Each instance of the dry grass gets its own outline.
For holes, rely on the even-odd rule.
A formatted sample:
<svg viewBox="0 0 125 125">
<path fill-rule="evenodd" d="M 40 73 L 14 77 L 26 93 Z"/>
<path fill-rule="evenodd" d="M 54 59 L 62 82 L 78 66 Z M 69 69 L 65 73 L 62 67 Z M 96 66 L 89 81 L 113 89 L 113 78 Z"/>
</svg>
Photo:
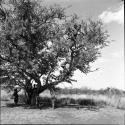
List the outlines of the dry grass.
<svg viewBox="0 0 125 125">
<path fill-rule="evenodd" d="M 70 103 L 75 103 L 83 105 L 106 105 L 115 107 L 121 109 L 125 109 L 125 97 L 120 95 L 116 95 L 116 94 L 108 96 L 109 95 L 96 94 L 92 95 L 94 94 L 58 94 L 56 95 L 57 101 L 57 103 L 59 103 L 63 105 Z M 1 94 L 0 99 L 2 101 L 7 101 L 11 99 L 12 93 L 11 91 L 11 93 L 7 93 L 5 90 L 1 90 Z M 45 91 L 44 93 L 40 94 L 41 101 L 43 100 L 48 102 L 51 103 L 51 97 L 49 91 Z M 23 98 L 19 100 L 23 101 L 24 100 L 24 96 L 21 95 L 20 97 Z"/>
<path fill-rule="evenodd" d="M 87 102 L 88 100 L 88 104 L 91 103 L 93 104 L 94 101 L 94 104 L 101 105 L 106 105 L 111 106 L 122 109 L 125 109 L 125 97 L 120 95 L 113 95 L 107 96 L 109 95 L 95 94 L 96 95 L 88 94 L 90 95 L 86 94 L 59 94 L 57 95 L 56 96 L 57 100 L 63 100 L 63 104 L 64 102 L 64 101 L 68 100 L 69 104 L 70 102 L 73 103 L 71 102 L 76 103 L 78 103 L 84 101 L 82 102 Z M 45 97 L 43 98 L 49 98 L 51 97 L 49 93 L 46 92 L 40 95 L 41 98 Z"/>
<path fill-rule="evenodd" d="M 1 110 L 1 124 L 39 124 L 96 124 L 94 125 L 101 124 L 108 124 L 106 125 L 113 124 L 118 124 L 123 125 L 124 123 L 124 111 L 110 107 L 105 107 L 95 111 L 88 109 L 85 108 L 78 110 L 74 108 L 58 108 L 54 110 L 50 108 L 44 109 L 44 108 L 40 110 L 41 109 L 29 109 L 19 106 L 17 107 L 12 108 L 6 107 L 2 107 Z"/>
</svg>

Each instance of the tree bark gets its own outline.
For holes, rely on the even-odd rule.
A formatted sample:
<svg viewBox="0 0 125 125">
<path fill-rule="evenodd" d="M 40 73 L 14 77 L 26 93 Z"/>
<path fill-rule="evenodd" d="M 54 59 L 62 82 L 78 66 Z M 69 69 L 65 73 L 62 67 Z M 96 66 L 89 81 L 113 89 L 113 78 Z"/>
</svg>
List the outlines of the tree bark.
<svg viewBox="0 0 125 125">
<path fill-rule="evenodd" d="M 39 87 L 37 86 L 36 88 L 32 88 L 30 87 L 26 88 L 27 98 L 27 104 L 33 106 L 39 106 L 38 102 L 39 103 L 38 97 L 40 93 L 41 93 L 48 88 L 49 85 L 43 85 L 45 86 L 41 86 Z M 52 101 L 52 108 L 56 107 L 55 106 L 55 93 L 53 92 L 51 93 Z"/>
<path fill-rule="evenodd" d="M 51 98 L 52 104 L 52 109 L 55 109 L 55 98 Z"/>
<path fill-rule="evenodd" d="M 56 99 L 55 95 L 55 91 L 52 89 L 50 89 L 51 99 L 52 105 L 52 109 L 55 109 L 55 99 Z"/>
<path fill-rule="evenodd" d="M 26 99 L 26 104 L 33 106 L 37 105 L 37 94 L 34 92 L 27 92 Z"/>
<path fill-rule="evenodd" d="M 37 93 L 33 92 L 31 99 L 31 106 L 36 106 L 37 104 Z"/>
<path fill-rule="evenodd" d="M 30 93 L 28 93 L 27 104 L 31 105 L 29 104 L 31 104 L 32 94 Z"/>
</svg>

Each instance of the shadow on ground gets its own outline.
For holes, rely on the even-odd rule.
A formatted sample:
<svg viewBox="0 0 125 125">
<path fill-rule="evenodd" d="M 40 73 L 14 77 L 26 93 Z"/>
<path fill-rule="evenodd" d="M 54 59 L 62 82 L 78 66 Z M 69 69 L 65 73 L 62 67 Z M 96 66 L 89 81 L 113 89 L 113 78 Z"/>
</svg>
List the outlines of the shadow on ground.
<svg viewBox="0 0 125 125">
<path fill-rule="evenodd" d="M 29 105 L 23 104 L 19 104 L 15 105 L 14 103 L 6 103 L 6 107 L 14 108 L 15 107 L 27 107 Z"/>
<path fill-rule="evenodd" d="M 24 104 L 19 104 L 15 105 L 14 103 L 6 103 L 6 107 L 11 108 L 19 107 L 23 107 L 25 109 L 39 109 L 42 110 L 49 109 L 52 107 L 49 105 L 40 105 L 39 107 L 37 106 L 31 106 Z M 76 110 L 83 109 L 93 111 L 99 111 L 100 107 L 101 108 L 103 107 L 95 106 L 87 106 L 73 105 L 65 105 L 61 106 L 55 106 L 55 109 L 60 108 L 73 108 L 78 109 Z"/>
<path fill-rule="evenodd" d="M 15 105 L 14 103 L 7 102 L 9 103 L 6 103 L 6 106 L 1 106 L 4 107 L 12 108 L 19 107 L 23 107 L 25 109 L 45 109 L 52 108 L 50 106 L 46 105 L 44 105 L 40 107 L 36 106 L 32 106 L 25 104 L 19 104 Z"/>
</svg>

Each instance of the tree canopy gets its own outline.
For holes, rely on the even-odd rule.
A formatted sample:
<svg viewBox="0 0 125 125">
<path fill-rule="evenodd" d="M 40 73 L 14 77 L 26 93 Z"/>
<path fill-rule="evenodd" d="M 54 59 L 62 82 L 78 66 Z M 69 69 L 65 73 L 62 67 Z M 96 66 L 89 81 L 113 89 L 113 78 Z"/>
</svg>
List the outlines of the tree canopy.
<svg viewBox="0 0 125 125">
<path fill-rule="evenodd" d="M 96 60 L 100 55 L 100 50 L 104 47 L 108 45 L 108 36 L 107 32 L 103 29 L 103 25 L 101 21 L 95 21 L 89 20 L 85 21 L 81 20 L 75 15 L 67 17 L 65 13 L 65 9 L 57 5 L 48 7 L 48 8 L 36 2 L 28 0 L 14 0 L 9 2 L 8 4 L 1 2 L 0 7 L 0 60 L 1 62 L 0 67 L 2 72 L 1 79 L 5 76 L 8 78 L 9 82 L 6 82 L 7 85 L 12 84 L 12 85 L 17 84 L 23 88 L 27 90 L 30 85 L 31 87 L 31 81 L 34 80 L 37 84 L 37 92 L 40 93 L 46 89 L 52 88 L 60 83 L 65 82 L 71 83 L 73 81 L 72 77 L 74 73 L 74 71 L 79 70 L 86 74 L 91 72 L 91 68 L 90 64 L 96 61 Z"/>
</svg>

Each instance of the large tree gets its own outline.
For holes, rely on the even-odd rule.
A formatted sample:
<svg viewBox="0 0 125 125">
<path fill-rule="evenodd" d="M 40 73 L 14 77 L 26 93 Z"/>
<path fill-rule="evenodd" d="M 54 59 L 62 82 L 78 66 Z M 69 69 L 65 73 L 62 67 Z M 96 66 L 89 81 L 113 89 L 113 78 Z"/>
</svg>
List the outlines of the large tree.
<svg viewBox="0 0 125 125">
<path fill-rule="evenodd" d="M 10 82 L 6 82 L 6 85 L 12 84 L 13 85 L 18 84 L 25 89 L 29 99 L 29 104 L 33 96 L 32 86 L 31 81 L 34 80 L 37 84 L 36 96 L 40 93 L 47 89 L 51 90 L 60 83 L 65 83 L 66 82 L 70 83 L 74 80 L 72 78 L 74 71 L 79 70 L 84 73 L 88 73 L 91 72 L 91 68 L 90 64 L 94 62 L 100 55 L 100 50 L 108 44 L 107 40 L 108 36 L 107 32 L 103 30 L 103 26 L 101 21 L 91 21 L 93 20 L 82 21 L 75 15 L 68 17 L 65 14 L 65 9 L 57 5 L 48 7 L 43 6 L 39 3 L 28 0 L 13 0 L 6 4 L 1 3 L 0 14 L 0 50 L 1 70 L 4 74 L 1 78 L 6 75 Z"/>
</svg>

